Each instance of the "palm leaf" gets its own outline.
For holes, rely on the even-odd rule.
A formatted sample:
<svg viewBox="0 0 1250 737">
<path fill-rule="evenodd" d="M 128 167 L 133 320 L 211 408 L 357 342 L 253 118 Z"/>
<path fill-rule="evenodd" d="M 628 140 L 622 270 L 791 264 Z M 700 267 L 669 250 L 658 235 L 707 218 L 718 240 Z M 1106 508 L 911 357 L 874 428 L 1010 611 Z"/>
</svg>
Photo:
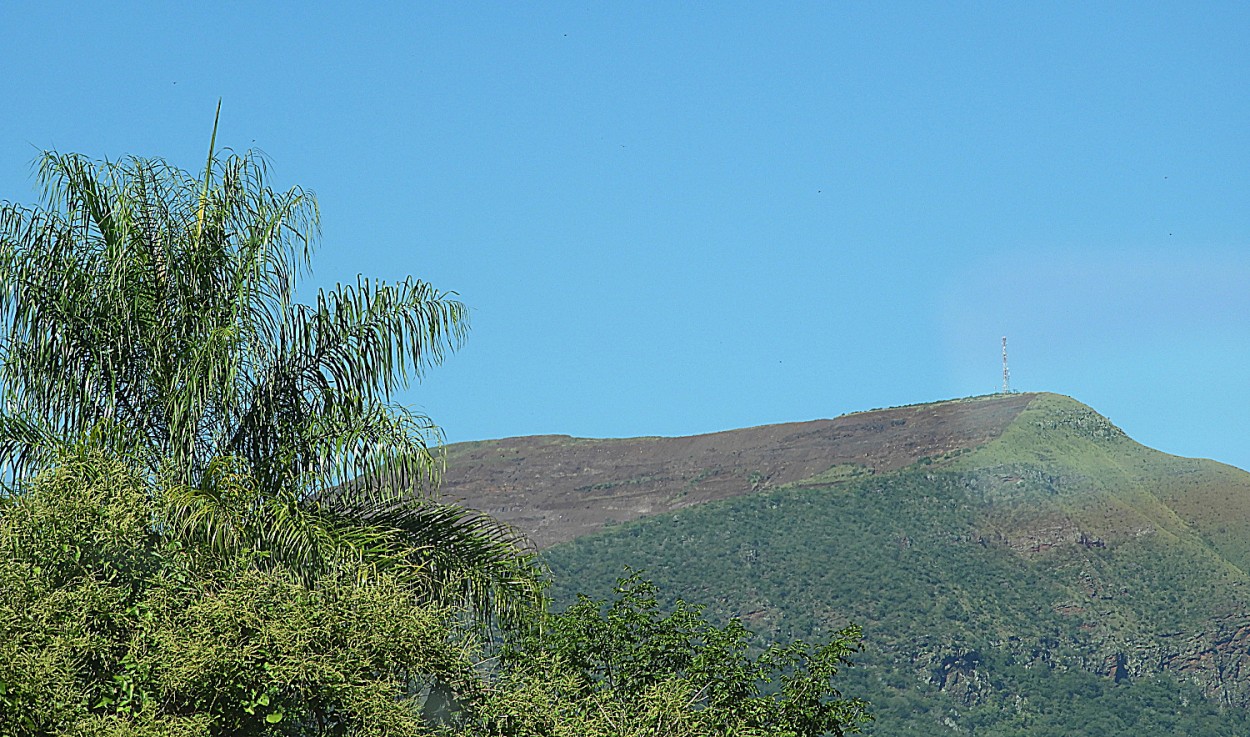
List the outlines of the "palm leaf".
<svg viewBox="0 0 1250 737">
<path fill-rule="evenodd" d="M 210 550 L 252 549 L 258 565 L 283 565 L 312 580 L 342 565 L 406 567 L 432 597 L 449 596 L 501 613 L 528 596 L 536 577 L 518 536 L 491 520 L 430 502 L 442 468 L 441 433 L 431 420 L 391 401 L 394 394 L 463 343 L 469 313 L 454 295 L 412 278 L 391 285 L 363 279 L 320 292 L 311 306 L 294 302 L 297 279 L 308 271 L 321 217 L 312 192 L 271 187 L 266 162 L 255 153 L 216 155 L 216 121 L 205 170 L 196 177 L 159 159 L 128 158 L 113 162 L 48 152 L 37 162 L 44 202 L 36 208 L 0 203 L 0 465 L 13 483 L 49 464 L 56 440 L 88 438 L 143 465 L 147 473 L 181 489 L 170 497 L 170 523 Z M 371 481 L 336 499 L 348 506 L 332 506 L 322 492 L 362 477 Z"/>
</svg>

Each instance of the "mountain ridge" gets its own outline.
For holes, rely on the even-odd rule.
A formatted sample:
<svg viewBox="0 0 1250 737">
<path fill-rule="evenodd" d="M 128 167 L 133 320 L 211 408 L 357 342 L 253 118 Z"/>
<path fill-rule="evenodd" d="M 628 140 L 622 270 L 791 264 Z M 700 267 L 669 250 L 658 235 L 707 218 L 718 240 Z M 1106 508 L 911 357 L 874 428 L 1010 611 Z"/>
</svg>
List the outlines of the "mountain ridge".
<svg viewBox="0 0 1250 737">
<path fill-rule="evenodd" d="M 896 470 L 926 457 L 947 455 L 988 442 L 1039 394 L 1030 393 L 990 395 L 850 413 L 835 418 L 766 425 L 691 436 L 589 439 L 558 435 L 542 435 L 454 444 L 447 447 L 447 469 L 440 492 L 443 498 L 487 513 L 520 529 L 542 549 L 599 530 L 604 526 L 797 482 L 845 464 L 845 472 L 881 473 Z"/>
</svg>

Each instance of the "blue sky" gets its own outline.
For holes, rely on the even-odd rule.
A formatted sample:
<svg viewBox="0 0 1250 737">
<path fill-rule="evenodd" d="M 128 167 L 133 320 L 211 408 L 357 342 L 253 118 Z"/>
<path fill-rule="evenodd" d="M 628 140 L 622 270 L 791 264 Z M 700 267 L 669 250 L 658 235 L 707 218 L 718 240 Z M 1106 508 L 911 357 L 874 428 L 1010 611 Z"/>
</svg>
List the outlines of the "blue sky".
<svg viewBox="0 0 1250 737">
<path fill-rule="evenodd" d="M 363 8 L 318 3 L 7 3 L 0 8 L 0 200 L 35 201 L 30 161 L 44 147 L 114 158 L 128 154 L 163 156 L 190 170 L 202 165 L 217 99 L 223 99 L 219 144 L 268 154 L 276 182 L 314 189 L 323 211 L 324 237 L 308 289 L 365 275 L 389 280 L 412 274 L 458 293 L 474 309 L 470 342 L 402 398 L 433 416 L 452 441 L 537 433 L 610 436 L 690 434 L 996 391 L 1000 381 L 999 338 L 1009 336 L 1013 388 L 1067 393 L 1097 408 L 1146 445 L 1250 467 L 1250 43 L 1250 6 L 1243 3 L 379 3 Z"/>
</svg>

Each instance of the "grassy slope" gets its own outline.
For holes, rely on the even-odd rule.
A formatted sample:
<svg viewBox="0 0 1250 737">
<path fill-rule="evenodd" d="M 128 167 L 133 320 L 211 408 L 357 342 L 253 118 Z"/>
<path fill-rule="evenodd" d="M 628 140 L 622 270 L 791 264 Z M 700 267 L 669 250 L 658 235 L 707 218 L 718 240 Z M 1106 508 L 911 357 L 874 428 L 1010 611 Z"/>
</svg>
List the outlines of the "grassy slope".
<svg viewBox="0 0 1250 737">
<path fill-rule="evenodd" d="M 669 593 L 707 603 L 715 615 L 745 617 L 764 638 L 819 637 L 850 620 L 864 625 L 868 650 L 851 683 L 877 700 L 882 717 L 873 734 L 926 734 L 944 723 L 982 734 L 1038 733 L 1077 722 L 1098 724 L 1096 715 L 1110 708 L 1122 722 L 1101 726 L 1150 734 L 1123 715 L 1150 713 L 1155 724 L 1179 728 L 1176 719 L 1200 719 L 1184 728 L 1189 734 L 1224 734 L 1242 717 L 1196 701 L 1197 689 L 1158 675 L 1159 664 L 1202 649 L 1214 629 L 1244 613 L 1250 536 L 1238 538 L 1250 516 L 1250 475 L 1216 463 L 1171 457 L 1136 444 L 1083 404 L 1055 395 L 1039 395 L 999 439 L 971 452 L 878 477 L 833 474 L 787 489 L 706 505 L 626 525 L 549 551 L 557 583 L 600 596 L 626 564 L 643 569 Z M 1213 682 L 1209 667 L 1186 674 L 1211 693 L 1241 699 L 1246 685 Z M 1119 688 L 1108 674 L 1122 675 Z"/>
</svg>

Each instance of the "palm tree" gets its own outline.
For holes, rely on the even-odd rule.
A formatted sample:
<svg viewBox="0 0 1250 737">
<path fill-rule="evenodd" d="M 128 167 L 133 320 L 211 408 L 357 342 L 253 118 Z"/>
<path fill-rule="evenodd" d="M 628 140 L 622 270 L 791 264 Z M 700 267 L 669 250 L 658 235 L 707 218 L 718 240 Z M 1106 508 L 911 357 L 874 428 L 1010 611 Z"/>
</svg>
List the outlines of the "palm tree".
<svg viewBox="0 0 1250 737">
<path fill-rule="evenodd" d="M 392 401 L 393 393 L 462 343 L 468 311 L 453 295 L 411 278 L 390 285 L 365 279 L 319 292 L 311 306 L 294 302 L 296 279 L 307 272 L 319 233 L 319 209 L 310 191 L 271 188 L 265 161 L 254 153 L 219 155 L 215 150 L 216 124 L 204 174 L 198 178 L 159 159 L 137 158 L 96 162 L 77 154 L 43 153 L 37 164 L 44 202 L 36 208 L 0 202 L 0 466 L 13 485 L 54 461 L 59 447 L 88 438 L 136 461 L 184 490 L 174 499 L 175 517 L 187 533 L 220 546 L 247 547 L 310 578 L 348 559 L 407 569 L 437 597 L 466 597 L 481 612 L 497 614 L 536 599 L 532 561 L 513 532 L 493 520 L 433 501 L 440 469 L 441 433 L 428 418 Z"/>
</svg>

